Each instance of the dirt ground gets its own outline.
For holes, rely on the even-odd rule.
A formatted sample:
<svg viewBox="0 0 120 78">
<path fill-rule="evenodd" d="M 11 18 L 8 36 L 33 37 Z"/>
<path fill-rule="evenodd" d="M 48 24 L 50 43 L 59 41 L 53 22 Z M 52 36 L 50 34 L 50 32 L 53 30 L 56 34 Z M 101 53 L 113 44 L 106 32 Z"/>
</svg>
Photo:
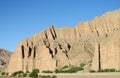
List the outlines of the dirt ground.
<svg viewBox="0 0 120 78">
<path fill-rule="evenodd" d="M 120 78 L 120 73 L 76 73 L 72 74 L 42 74 L 40 75 L 45 75 L 48 76 L 46 75 L 53 76 L 53 75 L 56 76 L 58 78 Z"/>
</svg>

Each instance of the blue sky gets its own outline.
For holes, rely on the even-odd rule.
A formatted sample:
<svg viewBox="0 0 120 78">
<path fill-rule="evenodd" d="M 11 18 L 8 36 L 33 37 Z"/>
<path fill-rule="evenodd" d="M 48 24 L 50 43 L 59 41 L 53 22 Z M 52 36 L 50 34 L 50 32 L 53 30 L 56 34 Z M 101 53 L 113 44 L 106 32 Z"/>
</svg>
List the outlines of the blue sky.
<svg viewBox="0 0 120 78">
<path fill-rule="evenodd" d="M 80 21 L 88 21 L 92 20 L 95 16 L 100 16 L 106 12 L 109 11 L 115 10 L 120 8 L 120 0 L 0 0 L 0 48 L 4 48 L 11 51 L 14 51 L 18 43 L 28 37 L 32 36 L 32 35 L 42 31 L 43 30 L 47 28 L 51 25 L 55 25 L 58 28 L 65 26 L 73 27 L 77 25 Z"/>
</svg>

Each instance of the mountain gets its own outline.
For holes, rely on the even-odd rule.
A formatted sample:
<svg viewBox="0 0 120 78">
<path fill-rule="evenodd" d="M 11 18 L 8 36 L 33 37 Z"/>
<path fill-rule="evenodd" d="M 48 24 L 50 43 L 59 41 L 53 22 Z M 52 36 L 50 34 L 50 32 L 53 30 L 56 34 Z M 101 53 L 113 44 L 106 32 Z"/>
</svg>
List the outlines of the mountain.
<svg viewBox="0 0 120 78">
<path fill-rule="evenodd" d="M 10 57 L 12 54 L 10 51 L 3 49 L 0 48 L 0 68 L 3 67 L 1 68 L 6 68 L 8 65 L 10 58 Z"/>
<path fill-rule="evenodd" d="M 67 65 L 68 66 L 78 66 L 82 63 L 86 64 L 85 70 L 89 71 L 90 69 L 96 70 L 110 68 L 108 69 L 114 68 L 119 71 L 120 67 L 120 35 L 120 10 L 117 10 L 115 11 L 108 12 L 103 15 L 99 17 L 96 17 L 93 21 L 85 22 L 81 22 L 76 26 L 73 28 L 66 27 L 60 28 L 58 29 L 53 26 L 51 26 L 47 29 L 44 31 L 32 36 L 32 37 L 26 39 L 19 43 L 16 49 L 16 50 L 11 57 L 10 62 L 8 68 L 8 72 L 12 73 L 13 72 L 21 70 L 25 72 L 26 71 L 31 71 L 36 68 L 40 70 L 40 71 L 49 70 L 53 71 L 56 69 L 62 68 L 63 67 Z M 92 62 L 92 65 L 89 65 L 89 62 Z"/>
</svg>

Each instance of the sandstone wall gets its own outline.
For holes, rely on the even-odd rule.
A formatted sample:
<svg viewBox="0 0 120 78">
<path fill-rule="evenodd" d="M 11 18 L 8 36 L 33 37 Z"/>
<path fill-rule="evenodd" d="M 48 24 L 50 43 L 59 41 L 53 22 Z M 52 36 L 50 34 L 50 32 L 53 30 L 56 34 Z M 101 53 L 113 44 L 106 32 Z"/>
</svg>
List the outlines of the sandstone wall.
<svg viewBox="0 0 120 78">
<path fill-rule="evenodd" d="M 92 69 L 96 70 L 100 69 L 111 68 L 120 69 L 119 54 L 119 40 L 120 14 L 120 10 L 116 10 L 118 11 L 109 12 L 100 17 L 96 17 L 93 21 L 89 22 L 82 22 L 78 24 L 75 28 L 70 28 L 66 27 L 58 29 L 53 26 L 52 26 L 44 31 L 37 34 L 23 41 L 19 44 L 11 58 L 8 70 L 10 73 L 21 70 L 26 71 L 31 71 L 36 68 L 40 70 L 40 71 L 47 70 L 55 70 L 56 68 L 60 68 L 66 65 L 70 66 L 73 65 L 77 66 L 81 63 L 83 63 L 87 64 L 87 62 L 91 60 L 93 61 L 92 65 Z"/>
</svg>

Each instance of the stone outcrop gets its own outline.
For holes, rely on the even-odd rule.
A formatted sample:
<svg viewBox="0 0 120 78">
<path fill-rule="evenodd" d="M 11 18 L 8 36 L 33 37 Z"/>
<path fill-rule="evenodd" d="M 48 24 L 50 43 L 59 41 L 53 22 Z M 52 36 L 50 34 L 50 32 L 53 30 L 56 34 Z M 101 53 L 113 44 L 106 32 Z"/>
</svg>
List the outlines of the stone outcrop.
<svg viewBox="0 0 120 78">
<path fill-rule="evenodd" d="M 119 58 L 120 60 L 119 54 L 120 56 L 119 48 L 120 48 L 119 44 L 120 36 L 119 38 L 120 32 L 120 10 L 115 10 L 117 11 L 109 12 L 100 17 L 96 17 L 93 21 L 89 22 L 82 22 L 78 24 L 75 28 L 72 28 L 66 27 L 58 29 L 53 26 L 52 26 L 44 31 L 37 34 L 31 37 L 26 39 L 20 43 L 19 44 L 16 49 L 11 58 L 10 63 L 8 68 L 8 72 L 12 73 L 13 72 L 21 70 L 25 72 L 26 71 L 31 71 L 36 68 L 40 70 L 41 71 L 46 70 L 50 70 L 54 71 L 55 69 L 60 68 L 66 65 L 70 66 L 72 65 L 77 66 L 81 63 L 85 63 L 86 64 L 90 61 L 92 60 L 92 65 L 91 69 L 97 70 L 100 69 L 111 68 L 120 69 L 120 65 Z"/>
<path fill-rule="evenodd" d="M 0 71 L 6 71 L 6 69 L 9 63 L 10 57 L 12 54 L 10 51 L 3 49 L 0 48 Z"/>
</svg>

